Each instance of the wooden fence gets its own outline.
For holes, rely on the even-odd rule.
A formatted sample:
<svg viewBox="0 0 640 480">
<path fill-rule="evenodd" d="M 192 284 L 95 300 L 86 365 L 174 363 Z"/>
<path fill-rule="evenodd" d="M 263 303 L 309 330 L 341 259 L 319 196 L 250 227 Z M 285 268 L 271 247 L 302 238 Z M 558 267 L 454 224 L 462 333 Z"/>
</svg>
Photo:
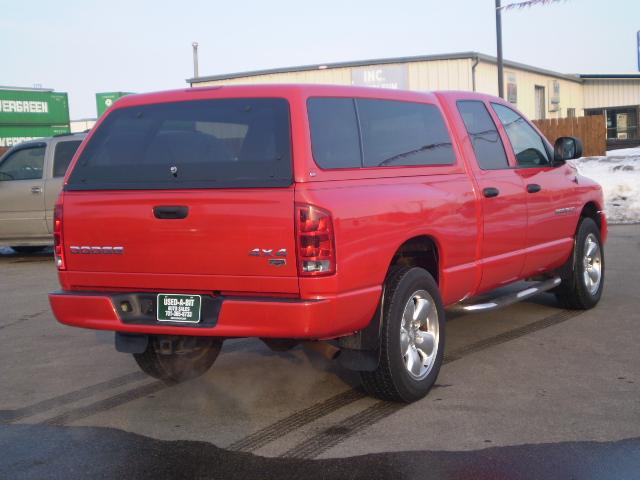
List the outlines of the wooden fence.
<svg viewBox="0 0 640 480">
<path fill-rule="evenodd" d="M 600 115 L 594 115 L 592 116 L 576 117 L 555 119 L 535 120 L 533 122 L 541 131 L 549 141 L 553 144 L 558 137 L 565 136 L 573 136 L 581 139 L 583 144 L 583 156 L 602 156 L 606 155 L 606 125 L 604 116 Z"/>
</svg>

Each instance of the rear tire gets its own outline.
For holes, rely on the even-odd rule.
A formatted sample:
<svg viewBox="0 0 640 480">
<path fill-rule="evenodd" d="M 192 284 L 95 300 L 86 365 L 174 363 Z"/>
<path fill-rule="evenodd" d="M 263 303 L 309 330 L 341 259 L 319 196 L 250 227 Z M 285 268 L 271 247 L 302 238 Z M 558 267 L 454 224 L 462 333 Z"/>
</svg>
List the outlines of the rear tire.
<svg viewBox="0 0 640 480">
<path fill-rule="evenodd" d="M 599 230 L 594 220 L 590 218 L 584 218 L 578 226 L 574 250 L 568 272 L 562 277 L 562 282 L 555 291 L 557 299 L 563 307 L 570 309 L 584 310 L 592 308 L 599 302 L 604 287 L 605 271 L 604 251 Z"/>
<path fill-rule="evenodd" d="M 444 352 L 445 314 L 438 287 L 434 279 L 426 270 L 416 267 L 404 267 L 393 272 L 386 282 L 383 303 L 383 318 L 380 337 L 380 360 L 376 370 L 360 372 L 362 383 L 367 393 L 380 399 L 405 402 L 413 402 L 425 396 L 434 384 L 442 363 Z"/>
<path fill-rule="evenodd" d="M 47 247 L 45 246 L 14 246 L 10 247 L 17 253 L 22 254 L 30 254 L 37 253 L 42 251 Z"/>
<path fill-rule="evenodd" d="M 207 372 L 217 358 L 222 346 L 222 340 L 214 337 L 158 336 L 150 336 L 146 351 L 140 354 L 133 354 L 135 360 L 143 372 L 168 384 L 173 384 L 196 378 Z"/>
</svg>

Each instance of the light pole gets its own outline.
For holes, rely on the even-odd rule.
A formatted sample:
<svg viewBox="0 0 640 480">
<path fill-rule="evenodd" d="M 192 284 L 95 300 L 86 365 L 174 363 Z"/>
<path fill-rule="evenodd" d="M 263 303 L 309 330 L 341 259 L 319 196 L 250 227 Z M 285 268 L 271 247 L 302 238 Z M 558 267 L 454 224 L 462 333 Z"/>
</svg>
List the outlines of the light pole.
<svg viewBox="0 0 640 480">
<path fill-rule="evenodd" d="M 495 0 L 496 24 L 497 52 L 498 81 L 498 94 L 500 98 L 504 98 L 504 67 L 503 63 L 502 40 L 501 13 L 502 8 L 501 5 L 501 0 Z"/>
<path fill-rule="evenodd" d="M 193 41 L 195 42 L 192 42 L 193 52 L 193 60 L 194 78 L 198 78 L 198 42 Z"/>
</svg>

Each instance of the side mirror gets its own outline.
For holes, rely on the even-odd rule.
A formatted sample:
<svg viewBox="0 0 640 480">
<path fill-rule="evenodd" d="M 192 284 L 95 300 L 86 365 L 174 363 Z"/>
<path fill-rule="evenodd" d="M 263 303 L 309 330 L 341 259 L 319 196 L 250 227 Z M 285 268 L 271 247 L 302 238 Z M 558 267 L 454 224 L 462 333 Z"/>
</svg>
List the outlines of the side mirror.
<svg viewBox="0 0 640 480">
<path fill-rule="evenodd" d="M 554 165 L 562 165 L 567 160 L 576 159 L 582 157 L 582 143 L 580 139 L 573 137 L 560 137 L 555 141 L 554 150 Z"/>
</svg>

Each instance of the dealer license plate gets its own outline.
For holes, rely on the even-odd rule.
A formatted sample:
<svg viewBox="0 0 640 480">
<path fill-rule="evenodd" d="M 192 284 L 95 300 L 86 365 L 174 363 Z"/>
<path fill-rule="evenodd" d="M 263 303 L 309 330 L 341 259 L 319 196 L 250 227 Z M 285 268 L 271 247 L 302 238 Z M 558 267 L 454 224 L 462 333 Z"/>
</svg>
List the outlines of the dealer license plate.
<svg viewBox="0 0 640 480">
<path fill-rule="evenodd" d="M 201 295 L 168 294 L 157 294 L 157 321 L 190 323 L 199 323 L 201 314 Z"/>
</svg>

